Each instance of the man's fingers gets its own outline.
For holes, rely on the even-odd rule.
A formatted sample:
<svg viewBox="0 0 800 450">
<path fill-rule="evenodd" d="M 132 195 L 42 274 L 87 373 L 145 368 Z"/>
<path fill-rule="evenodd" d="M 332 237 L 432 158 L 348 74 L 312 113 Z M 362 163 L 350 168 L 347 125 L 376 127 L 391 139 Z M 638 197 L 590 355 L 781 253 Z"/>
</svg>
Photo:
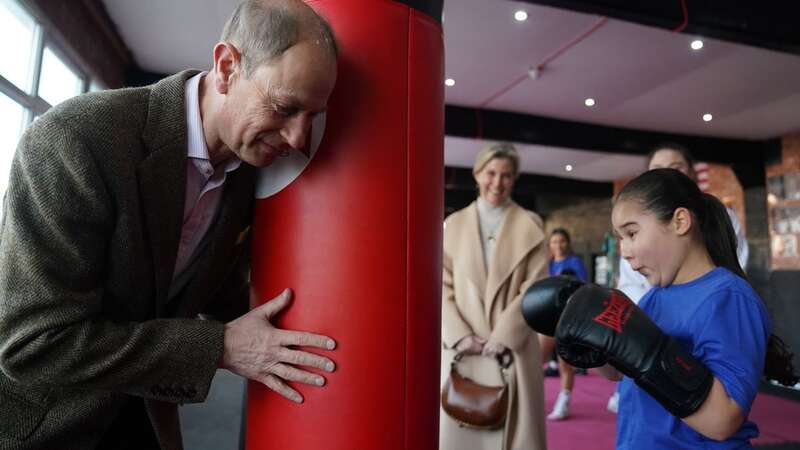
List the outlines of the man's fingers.
<svg viewBox="0 0 800 450">
<path fill-rule="evenodd" d="M 299 382 L 316 386 L 322 386 L 326 383 L 324 377 L 313 373 L 298 369 L 286 364 L 277 364 L 270 368 L 272 373 L 284 380 Z"/>
<path fill-rule="evenodd" d="M 312 367 L 331 372 L 335 369 L 335 364 L 330 359 L 307 352 L 283 348 L 278 357 L 283 362 L 290 364 Z"/>
<path fill-rule="evenodd" d="M 262 379 L 262 383 L 272 390 L 288 399 L 297 403 L 302 403 L 303 399 L 301 395 L 281 380 L 277 375 L 269 374 Z"/>
<path fill-rule="evenodd" d="M 287 306 L 292 296 L 292 290 L 287 288 L 280 294 L 252 311 L 257 311 L 268 319 L 272 318 L 275 315 Z"/>
<path fill-rule="evenodd" d="M 280 330 L 278 334 L 280 345 L 286 345 L 310 347 L 315 347 L 328 350 L 333 350 L 336 346 L 335 341 L 329 337 L 308 332 L 285 330 Z"/>
</svg>

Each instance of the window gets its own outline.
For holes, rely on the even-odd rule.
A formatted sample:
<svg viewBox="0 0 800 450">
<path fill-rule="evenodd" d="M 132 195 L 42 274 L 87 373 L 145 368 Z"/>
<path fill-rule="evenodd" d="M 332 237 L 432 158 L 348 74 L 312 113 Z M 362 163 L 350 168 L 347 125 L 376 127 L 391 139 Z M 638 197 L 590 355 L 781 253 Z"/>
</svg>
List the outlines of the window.
<svg viewBox="0 0 800 450">
<path fill-rule="evenodd" d="M 0 59 L 0 74 L 9 81 L 22 90 L 30 93 L 32 86 L 31 78 L 35 52 L 35 23 L 31 16 L 24 11 L 16 2 L 8 0 L 0 0 L 0 41 L 5 43 L 6 57 Z"/>
<path fill-rule="evenodd" d="M 74 71 L 47 46 L 44 51 L 41 68 L 40 82 L 38 92 L 39 96 L 50 104 L 55 105 L 76 95 L 82 93 L 84 81 L 80 75 Z"/>
<path fill-rule="evenodd" d="M 0 0 L 0 42 L 6 43 L 4 56 L 0 60 L 0 140 L 0 200 L 5 195 L 11 162 L 22 132 L 32 121 L 53 106 L 85 91 L 92 85 L 97 86 L 71 61 L 63 56 L 56 43 L 49 39 L 47 31 L 17 0 Z M 0 204 L 0 216 L 3 208 Z"/>
</svg>

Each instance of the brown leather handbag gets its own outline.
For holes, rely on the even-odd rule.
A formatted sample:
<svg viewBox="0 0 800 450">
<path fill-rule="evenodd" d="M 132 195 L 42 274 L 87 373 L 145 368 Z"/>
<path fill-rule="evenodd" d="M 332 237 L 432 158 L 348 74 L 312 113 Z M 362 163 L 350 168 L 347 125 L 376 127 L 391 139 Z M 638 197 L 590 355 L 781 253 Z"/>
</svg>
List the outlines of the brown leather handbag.
<svg viewBox="0 0 800 450">
<path fill-rule="evenodd" d="M 455 355 L 451 364 L 450 375 L 442 388 L 441 397 L 442 408 L 452 418 L 464 427 L 487 430 L 494 430 L 504 426 L 508 404 L 508 385 L 505 379 L 505 372 L 512 362 L 511 352 L 508 351 L 496 356 L 504 375 L 504 386 L 486 386 L 460 374 L 457 369 L 457 365 L 465 355 L 462 351 Z"/>
</svg>

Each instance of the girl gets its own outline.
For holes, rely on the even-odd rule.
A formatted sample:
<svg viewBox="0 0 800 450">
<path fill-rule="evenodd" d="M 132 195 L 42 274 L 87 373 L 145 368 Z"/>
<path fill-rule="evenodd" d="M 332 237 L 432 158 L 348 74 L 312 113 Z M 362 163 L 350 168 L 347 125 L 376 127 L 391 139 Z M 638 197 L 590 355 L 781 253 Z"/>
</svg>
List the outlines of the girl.
<svg viewBox="0 0 800 450">
<path fill-rule="evenodd" d="M 657 401 L 627 377 L 621 382 L 617 439 L 617 449 L 736 448 L 751 448 L 749 440 L 759 435 L 757 425 L 747 419 L 762 374 L 789 386 L 797 382 L 791 359 L 782 341 L 771 333 L 772 326 L 765 306 L 747 280 L 737 260 L 735 235 L 724 206 L 713 196 L 702 193 L 690 178 L 675 169 L 656 169 L 644 173 L 627 184 L 617 197 L 612 214 L 612 223 L 621 240 L 621 254 L 653 287 L 640 301 L 639 306 L 665 334 L 672 336 L 713 373 L 713 383 L 709 394 L 695 412 L 682 419 L 672 415 Z M 606 364 L 601 372 L 613 380 L 622 378 L 617 370 Z"/>
<path fill-rule="evenodd" d="M 549 276 L 568 274 L 575 276 L 584 282 L 588 281 L 586 270 L 581 258 L 572 252 L 570 234 L 563 228 L 557 228 L 551 232 L 549 240 L 549 247 L 552 257 L 549 263 Z M 548 420 L 562 420 L 568 418 L 571 393 L 574 386 L 575 369 L 558 357 L 558 367 L 561 385 L 561 389 L 550 414 L 547 416 Z M 543 357 L 550 358 L 554 347 L 554 341 L 552 337 L 540 335 L 539 339 Z"/>
</svg>

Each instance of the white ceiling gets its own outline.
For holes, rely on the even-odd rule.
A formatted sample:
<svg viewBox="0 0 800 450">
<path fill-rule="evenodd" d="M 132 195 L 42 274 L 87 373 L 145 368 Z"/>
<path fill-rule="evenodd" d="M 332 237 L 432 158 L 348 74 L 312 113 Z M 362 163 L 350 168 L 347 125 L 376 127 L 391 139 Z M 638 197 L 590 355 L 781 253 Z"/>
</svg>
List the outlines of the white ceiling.
<svg viewBox="0 0 800 450">
<path fill-rule="evenodd" d="M 759 139 L 779 136 L 800 127 L 800 57 L 752 47 L 703 38 L 705 45 L 698 53 L 690 49 L 691 36 L 609 19 L 601 28 L 551 62 L 537 79 L 526 79 L 484 107 L 590 123 L 657 131 L 732 138 Z M 520 2 L 501 0 L 444 0 L 444 28 L 447 76 L 456 79 L 456 86 L 446 88 L 446 103 L 476 108 L 549 55 L 599 21 L 600 17 Z M 226 18 L 238 0 L 103 0 L 140 67 L 158 73 L 172 73 L 187 67 L 205 68 L 211 65 L 211 51 Z M 639 157 L 525 145 L 523 152 L 527 172 L 594 180 L 609 180 L 638 173 L 643 165 Z M 458 138 L 445 139 L 445 164 L 467 167 L 483 142 Z M 516 22 L 512 15 L 520 8 L 530 14 L 527 22 Z M 583 105 L 586 97 L 596 98 L 597 105 L 590 109 Z M 710 123 L 701 120 L 703 113 L 711 113 L 715 117 Z M 576 168 L 569 174 L 562 169 L 567 162 Z"/>
</svg>

